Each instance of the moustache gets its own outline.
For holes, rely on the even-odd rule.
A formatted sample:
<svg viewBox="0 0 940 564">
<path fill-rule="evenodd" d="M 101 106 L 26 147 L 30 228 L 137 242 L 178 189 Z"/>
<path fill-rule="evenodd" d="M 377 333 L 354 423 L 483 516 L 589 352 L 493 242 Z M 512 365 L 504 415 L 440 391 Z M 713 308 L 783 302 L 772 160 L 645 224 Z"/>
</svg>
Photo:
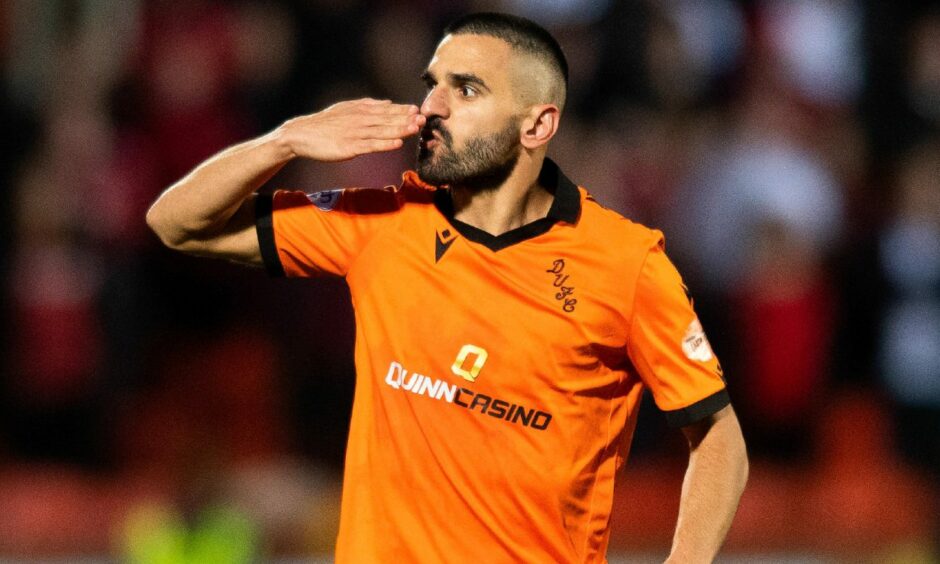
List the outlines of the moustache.
<svg viewBox="0 0 940 564">
<path fill-rule="evenodd" d="M 421 131 L 420 140 L 424 142 L 431 140 L 435 132 L 437 132 L 443 141 L 445 145 L 450 146 L 452 139 L 450 133 L 442 124 L 442 119 L 439 117 L 432 117 L 434 118 L 428 119 L 424 127 Z"/>
</svg>

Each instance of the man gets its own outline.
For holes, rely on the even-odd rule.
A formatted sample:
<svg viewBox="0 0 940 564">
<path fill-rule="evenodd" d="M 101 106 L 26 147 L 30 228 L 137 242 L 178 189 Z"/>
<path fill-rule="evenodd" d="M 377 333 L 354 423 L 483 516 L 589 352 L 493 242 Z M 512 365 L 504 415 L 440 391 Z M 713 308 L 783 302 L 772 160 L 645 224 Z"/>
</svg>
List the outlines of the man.
<svg viewBox="0 0 940 564">
<path fill-rule="evenodd" d="M 497 14 L 475 14 L 455 22 L 446 31 L 424 75 L 429 91 L 420 108 L 371 99 L 340 103 L 314 114 L 292 119 L 272 133 L 231 148 L 208 160 L 164 193 L 148 213 L 148 223 L 168 246 L 193 254 L 228 258 L 290 276 L 339 275 L 347 279 L 356 313 L 356 388 L 346 460 L 337 562 L 604 562 L 607 548 L 615 472 L 625 460 L 643 389 L 649 387 L 660 409 L 688 436 L 691 452 L 670 562 L 711 561 L 731 523 L 747 474 L 745 447 L 718 366 L 673 266 L 664 255 L 662 236 L 599 206 L 544 156 L 564 108 L 568 65 L 551 35 L 528 20 Z M 350 189 L 311 193 L 279 191 L 271 198 L 253 194 L 285 164 L 296 157 L 335 162 L 368 153 L 398 149 L 411 135 L 420 135 L 416 172 L 405 172 L 401 186 L 377 190 Z"/>
</svg>

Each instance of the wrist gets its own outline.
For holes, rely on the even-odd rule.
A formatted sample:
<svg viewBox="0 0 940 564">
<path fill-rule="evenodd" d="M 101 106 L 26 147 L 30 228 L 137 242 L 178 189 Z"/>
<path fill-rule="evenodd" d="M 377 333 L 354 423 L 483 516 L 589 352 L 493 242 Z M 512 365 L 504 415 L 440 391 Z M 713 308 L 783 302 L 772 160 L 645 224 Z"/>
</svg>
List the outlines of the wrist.
<svg viewBox="0 0 940 564">
<path fill-rule="evenodd" d="M 281 163 L 285 163 L 297 157 L 289 132 L 285 130 L 284 126 L 281 126 L 276 129 L 262 138 L 262 143 L 272 151 L 277 161 Z"/>
</svg>

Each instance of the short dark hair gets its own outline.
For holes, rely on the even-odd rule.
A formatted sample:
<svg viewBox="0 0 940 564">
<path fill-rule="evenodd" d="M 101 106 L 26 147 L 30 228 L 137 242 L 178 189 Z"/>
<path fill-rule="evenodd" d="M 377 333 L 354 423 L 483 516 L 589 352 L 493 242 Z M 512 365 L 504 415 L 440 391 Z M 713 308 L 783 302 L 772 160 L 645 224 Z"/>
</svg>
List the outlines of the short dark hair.
<svg viewBox="0 0 940 564">
<path fill-rule="evenodd" d="M 568 65 L 565 55 L 556 39 L 545 29 L 531 20 L 513 15 L 489 12 L 481 12 L 464 16 L 450 23 L 444 30 L 444 35 L 474 34 L 491 36 L 507 42 L 514 48 L 544 59 L 560 73 L 564 80 L 564 86 L 567 91 L 568 79 Z"/>
</svg>

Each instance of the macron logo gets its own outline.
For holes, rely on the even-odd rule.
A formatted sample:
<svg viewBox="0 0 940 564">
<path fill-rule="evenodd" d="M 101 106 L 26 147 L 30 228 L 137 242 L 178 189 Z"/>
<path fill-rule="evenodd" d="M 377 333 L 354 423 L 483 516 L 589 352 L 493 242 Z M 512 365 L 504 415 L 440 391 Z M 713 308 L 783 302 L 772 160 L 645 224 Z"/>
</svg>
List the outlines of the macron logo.
<svg viewBox="0 0 940 564">
<path fill-rule="evenodd" d="M 435 240 L 435 263 L 439 262 L 443 256 L 456 239 L 456 235 L 454 237 L 449 229 L 446 229 L 441 232 L 437 232 Z"/>
</svg>

